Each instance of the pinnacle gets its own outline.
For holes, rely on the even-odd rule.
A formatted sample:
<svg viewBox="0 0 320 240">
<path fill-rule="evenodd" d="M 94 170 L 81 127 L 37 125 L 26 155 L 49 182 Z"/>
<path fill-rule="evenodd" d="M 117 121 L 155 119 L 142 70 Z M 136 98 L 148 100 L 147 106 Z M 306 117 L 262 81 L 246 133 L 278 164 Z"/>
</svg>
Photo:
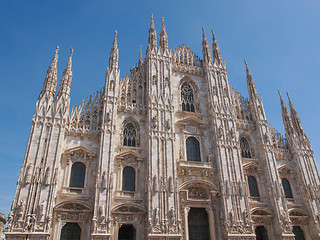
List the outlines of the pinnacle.
<svg viewBox="0 0 320 240">
<path fill-rule="evenodd" d="M 117 30 L 115 30 L 115 33 L 113 45 L 113 49 L 116 49 L 117 47 Z"/>
<path fill-rule="evenodd" d="M 154 29 L 155 28 L 153 18 L 153 14 L 151 14 L 151 21 L 150 28 Z"/>
</svg>

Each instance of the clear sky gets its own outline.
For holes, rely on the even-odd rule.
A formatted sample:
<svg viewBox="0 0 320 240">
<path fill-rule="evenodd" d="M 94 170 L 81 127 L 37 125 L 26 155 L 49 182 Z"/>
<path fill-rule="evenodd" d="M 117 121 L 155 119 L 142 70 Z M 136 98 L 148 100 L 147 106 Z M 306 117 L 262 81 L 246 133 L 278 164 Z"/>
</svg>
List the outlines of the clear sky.
<svg viewBox="0 0 320 240">
<path fill-rule="evenodd" d="M 114 35 L 114 30 L 118 30 L 119 63 L 122 75 L 128 72 L 138 61 L 140 44 L 146 50 L 151 13 L 153 13 L 158 36 L 160 32 L 161 17 L 165 18 L 170 48 L 174 48 L 184 43 L 202 58 L 202 35 L 201 29 L 203 25 L 211 46 L 211 28 L 214 29 L 223 57 L 227 63 L 229 81 L 242 95 L 247 96 L 244 57 L 247 61 L 259 92 L 262 95 L 268 121 L 284 134 L 280 105 L 277 90 L 285 97 L 285 92 L 289 91 L 292 100 L 301 118 L 303 126 L 310 139 L 319 165 L 320 125 L 320 113 L 318 105 L 320 101 L 320 1 L 274 0 L 265 1 L 259 0 L 214 0 L 196 1 L 184 0 L 138 1 L 126 0 L 112 1 L 98 0 L 84 1 L 80 0 L 74 1 L 57 0 L 53 1 L 23 1 L 1 0 L 0 5 L 0 114 L 0 211 L 8 215 L 15 191 L 17 179 L 23 160 L 36 101 L 41 90 L 47 69 L 54 54 L 55 46 L 60 45 L 58 68 L 59 81 L 66 65 L 70 47 L 74 47 L 73 62 L 73 77 L 71 91 L 71 105 L 74 105 L 97 90 L 103 87 L 108 58 Z"/>
</svg>

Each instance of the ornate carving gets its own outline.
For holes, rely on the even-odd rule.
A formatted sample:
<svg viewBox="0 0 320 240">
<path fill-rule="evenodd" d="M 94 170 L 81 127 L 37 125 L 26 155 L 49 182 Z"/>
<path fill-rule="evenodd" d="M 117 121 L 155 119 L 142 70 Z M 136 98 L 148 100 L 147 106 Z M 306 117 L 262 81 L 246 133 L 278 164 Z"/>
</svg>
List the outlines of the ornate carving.
<svg viewBox="0 0 320 240">
<path fill-rule="evenodd" d="M 207 190 L 199 188 L 193 187 L 188 189 L 188 196 L 189 198 L 202 199 L 208 199 L 208 194 Z"/>
</svg>

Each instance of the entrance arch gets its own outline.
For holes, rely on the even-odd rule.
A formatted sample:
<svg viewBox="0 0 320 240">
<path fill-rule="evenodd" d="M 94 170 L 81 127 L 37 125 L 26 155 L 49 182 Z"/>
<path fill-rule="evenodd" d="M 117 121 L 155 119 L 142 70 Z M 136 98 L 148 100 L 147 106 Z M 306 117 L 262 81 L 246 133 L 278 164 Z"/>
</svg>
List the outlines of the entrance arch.
<svg viewBox="0 0 320 240">
<path fill-rule="evenodd" d="M 62 227 L 61 231 L 61 235 L 60 240 L 80 240 L 81 233 L 81 229 L 79 225 L 76 223 L 72 223 L 68 222 Z"/>
<path fill-rule="evenodd" d="M 122 225 L 119 229 L 118 240 L 136 240 L 136 231 L 132 224 L 126 224 Z"/>
<path fill-rule="evenodd" d="M 191 208 L 188 215 L 188 222 L 189 236 L 189 240 L 210 240 L 210 236 L 209 223 L 207 211 L 203 208 Z"/>
<path fill-rule="evenodd" d="M 293 226 L 293 232 L 295 236 L 295 239 L 298 240 L 305 240 L 304 233 L 300 226 Z"/>
<path fill-rule="evenodd" d="M 268 234 L 266 228 L 263 226 L 258 226 L 257 228 L 256 226 L 255 232 L 256 236 L 256 240 L 268 240 Z"/>
</svg>

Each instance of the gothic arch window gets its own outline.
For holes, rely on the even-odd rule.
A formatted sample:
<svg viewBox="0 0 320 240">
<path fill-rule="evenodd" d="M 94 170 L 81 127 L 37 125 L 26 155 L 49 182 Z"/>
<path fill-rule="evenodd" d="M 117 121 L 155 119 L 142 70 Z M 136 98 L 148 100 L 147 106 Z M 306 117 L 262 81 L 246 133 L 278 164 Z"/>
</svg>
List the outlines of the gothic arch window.
<svg viewBox="0 0 320 240">
<path fill-rule="evenodd" d="M 282 178 L 282 183 L 286 199 L 287 198 L 293 198 L 293 196 L 290 183 L 286 178 Z"/>
<path fill-rule="evenodd" d="M 257 184 L 256 178 L 252 176 L 248 176 L 248 183 L 249 187 L 250 197 L 259 197 L 258 185 Z"/>
<path fill-rule="evenodd" d="M 252 158 L 254 155 L 253 151 L 249 144 L 248 140 L 244 137 L 242 137 L 241 136 L 240 141 L 241 154 L 243 158 Z"/>
<path fill-rule="evenodd" d="M 190 84 L 186 82 L 184 82 L 181 87 L 181 95 L 182 107 L 182 111 L 195 112 L 195 111 L 194 92 Z"/>
<path fill-rule="evenodd" d="M 75 162 L 72 166 L 71 171 L 71 175 L 70 180 L 69 187 L 83 188 L 84 186 L 85 177 L 86 167 L 83 163 L 79 162 Z"/>
<path fill-rule="evenodd" d="M 199 162 L 201 161 L 200 150 L 200 146 L 199 142 L 196 138 L 192 137 L 188 137 L 186 141 L 187 159 L 187 161 L 192 161 Z"/>
<path fill-rule="evenodd" d="M 125 124 L 123 132 L 123 145 L 126 146 L 136 147 L 137 141 L 137 133 L 135 125 L 131 122 L 129 122 Z"/>
<path fill-rule="evenodd" d="M 122 186 L 122 190 L 125 191 L 135 191 L 135 172 L 134 168 L 128 166 L 123 169 Z"/>
</svg>

